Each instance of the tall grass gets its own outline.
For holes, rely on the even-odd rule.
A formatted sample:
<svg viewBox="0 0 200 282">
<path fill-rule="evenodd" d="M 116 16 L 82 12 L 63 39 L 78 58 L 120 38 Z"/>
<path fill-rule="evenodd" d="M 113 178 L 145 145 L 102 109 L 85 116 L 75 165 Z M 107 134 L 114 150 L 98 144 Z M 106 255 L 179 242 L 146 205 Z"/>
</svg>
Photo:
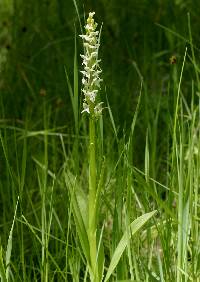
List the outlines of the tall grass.
<svg viewBox="0 0 200 282">
<path fill-rule="evenodd" d="M 200 161 L 199 153 L 200 149 L 199 122 L 200 115 L 198 49 L 195 42 L 192 21 L 189 14 L 186 28 L 188 35 L 182 34 L 167 27 L 167 21 L 165 17 L 159 28 L 159 37 L 153 58 L 148 44 L 150 35 L 143 33 L 145 43 L 139 57 L 134 49 L 128 46 L 129 58 L 124 62 L 120 56 L 118 63 L 106 59 L 111 52 L 114 60 L 118 57 L 118 47 L 107 50 L 107 44 L 119 36 L 121 28 L 116 21 L 117 11 L 107 14 L 111 7 L 107 7 L 102 35 L 100 52 L 106 88 L 102 87 L 102 96 L 106 106 L 102 117 L 91 126 L 87 116 L 80 115 L 82 98 L 80 94 L 79 71 L 79 42 L 75 31 L 75 43 L 67 48 L 74 54 L 64 70 L 62 46 L 54 42 L 55 52 L 54 57 L 60 60 L 57 74 L 62 73 L 66 87 L 55 86 L 56 100 L 49 93 L 53 75 L 47 70 L 47 80 L 44 86 L 41 78 L 35 86 L 32 79 L 34 71 L 38 76 L 40 54 L 31 54 L 34 64 L 23 63 L 15 72 L 7 66 L 12 74 L 12 80 L 5 71 L 4 82 L 17 86 L 11 90 L 0 86 L 0 171 L 0 200 L 2 208 L 0 218 L 1 235 L 0 240 L 0 276 L 2 281 L 88 281 L 96 279 L 96 281 L 200 281 L 199 181 Z M 89 218 L 93 218 L 94 203 L 98 198 L 95 226 L 96 237 L 94 242 L 88 235 Z M 171 65 L 163 63 L 164 57 L 170 53 L 177 49 L 177 64 Z M 89 198 L 89 165 L 93 166 L 96 175 L 91 176 L 95 188 L 93 196 Z M 8 65 L 17 49 L 31 39 L 31 36 L 16 43 L 16 49 L 7 58 Z M 58 102 L 60 88 L 68 93 L 67 101 Z M 17 89 L 19 95 L 14 112 L 12 109 L 13 93 Z M 26 110 L 24 106 L 23 88 L 32 93 L 26 101 Z M 184 8 L 183 1 L 178 2 L 175 13 L 180 14 Z M 60 1 L 58 7 L 63 22 L 62 12 L 68 7 Z M 137 3 L 141 16 L 150 6 L 141 6 Z M 15 3 L 13 14 L 20 10 L 20 3 Z M 46 22 L 40 18 L 36 25 L 44 27 Z M 37 94 L 41 87 L 46 94 L 43 98 Z M 54 11 L 54 1 L 51 2 L 48 12 Z M 162 50 L 162 36 L 168 41 Z M 134 99 L 131 75 L 137 78 L 134 82 Z M 122 60 L 126 67 L 116 70 Z M 16 85 L 16 73 L 20 73 L 21 77 Z M 78 2 L 73 11 L 74 15 L 79 8 Z M 33 14 L 37 16 L 38 8 L 36 4 Z M 125 14 L 120 23 L 126 25 Z M 95 144 L 95 150 L 91 150 L 90 143 Z M 131 34 L 129 30 L 125 30 L 126 37 Z M 105 41 L 108 32 L 111 41 Z M 79 14 L 79 21 L 83 21 L 83 15 Z M 52 52 L 47 48 L 46 56 Z M 109 73 L 108 68 L 112 68 L 113 74 Z M 124 90 L 120 89 L 123 79 Z M 118 44 L 124 48 L 124 41 Z M 145 54 L 143 63 L 142 54 L 143 50 Z M 45 62 L 40 68 L 44 71 Z M 98 10 L 95 15 L 100 18 Z M 13 29 L 20 28 L 15 25 Z M 117 77 L 119 81 L 116 87 Z"/>
</svg>

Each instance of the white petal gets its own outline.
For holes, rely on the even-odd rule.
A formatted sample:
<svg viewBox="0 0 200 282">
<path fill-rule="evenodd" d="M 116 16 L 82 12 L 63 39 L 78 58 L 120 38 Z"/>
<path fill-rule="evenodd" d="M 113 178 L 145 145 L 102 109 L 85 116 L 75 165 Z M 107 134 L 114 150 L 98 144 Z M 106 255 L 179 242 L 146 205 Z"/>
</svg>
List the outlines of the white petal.
<svg viewBox="0 0 200 282">
<path fill-rule="evenodd" d="M 86 112 L 90 114 L 89 108 L 88 104 L 84 103 L 83 104 L 83 111 L 82 109 L 81 113 Z"/>
<path fill-rule="evenodd" d="M 95 14 L 95 12 L 89 12 L 89 17 L 92 18 L 93 18 L 93 17 Z"/>
</svg>

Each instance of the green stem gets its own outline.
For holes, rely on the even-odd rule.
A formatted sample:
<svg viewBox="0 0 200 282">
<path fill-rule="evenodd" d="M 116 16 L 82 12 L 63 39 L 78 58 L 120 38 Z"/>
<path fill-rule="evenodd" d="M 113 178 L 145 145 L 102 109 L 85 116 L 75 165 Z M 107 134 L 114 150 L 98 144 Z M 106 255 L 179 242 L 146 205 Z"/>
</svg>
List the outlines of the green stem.
<svg viewBox="0 0 200 282">
<path fill-rule="evenodd" d="M 90 142 L 89 147 L 89 201 L 88 205 L 89 209 L 89 226 L 88 233 L 90 248 L 90 260 L 93 279 L 91 276 L 91 281 L 98 281 L 97 274 L 97 270 L 96 259 L 97 255 L 96 238 L 96 207 L 95 203 L 96 199 L 96 150 L 95 143 L 96 139 L 95 126 L 95 120 L 92 118 L 90 118 L 89 129 Z"/>
</svg>

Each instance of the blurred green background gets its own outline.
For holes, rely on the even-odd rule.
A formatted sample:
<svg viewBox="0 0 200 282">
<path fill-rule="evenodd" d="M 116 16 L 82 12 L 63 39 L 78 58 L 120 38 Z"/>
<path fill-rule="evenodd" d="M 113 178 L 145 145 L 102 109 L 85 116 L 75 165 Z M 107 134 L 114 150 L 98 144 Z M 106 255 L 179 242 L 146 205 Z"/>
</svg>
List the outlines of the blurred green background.
<svg viewBox="0 0 200 282">
<path fill-rule="evenodd" d="M 167 83 L 171 70 L 169 59 L 174 54 L 182 59 L 185 47 L 187 43 L 158 25 L 159 24 L 174 31 L 187 40 L 188 36 L 187 13 L 190 12 L 194 41 L 198 45 L 198 24 L 200 8 L 199 0 L 178 1 L 168 1 L 158 0 L 150 1 L 140 0 L 114 1 L 99 0 L 97 1 L 76 1 L 82 25 L 84 24 L 84 17 L 90 11 L 96 11 L 96 20 L 99 24 L 103 23 L 100 53 L 102 64 L 104 83 L 102 87 L 104 98 L 106 93 L 113 110 L 117 123 L 123 127 L 125 123 L 129 123 L 134 111 L 134 102 L 140 87 L 140 80 L 135 67 L 136 64 L 148 87 L 148 95 L 152 95 L 152 101 L 157 100 L 156 96 L 162 91 L 164 96 L 167 87 Z M 6 53 L 6 63 L 1 73 L 0 92 L 10 118 L 23 119 L 27 109 L 31 107 L 34 113 L 33 119 L 37 119 L 42 98 L 41 90 L 45 90 L 48 99 L 52 104 L 52 110 L 59 106 L 58 125 L 69 123 L 72 115 L 72 110 L 67 89 L 64 65 L 72 75 L 73 71 L 74 39 L 76 30 L 78 45 L 78 52 L 82 52 L 82 43 L 78 36 L 81 32 L 73 0 L 14 1 L 8 0 L 1 3 L 1 11 L 0 24 L 1 28 L 0 41 L 1 56 Z"/>
</svg>

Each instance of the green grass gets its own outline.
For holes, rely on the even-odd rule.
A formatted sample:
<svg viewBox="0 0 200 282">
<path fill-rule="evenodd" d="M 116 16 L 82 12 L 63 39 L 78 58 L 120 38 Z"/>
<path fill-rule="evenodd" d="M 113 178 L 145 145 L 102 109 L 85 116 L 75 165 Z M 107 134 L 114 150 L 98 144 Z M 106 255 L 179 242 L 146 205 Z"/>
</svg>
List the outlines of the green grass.
<svg viewBox="0 0 200 282">
<path fill-rule="evenodd" d="M 98 265 L 96 282 L 103 275 L 103 281 L 152 281 L 179 282 L 200 281 L 200 194 L 199 190 L 200 170 L 200 133 L 199 126 L 200 110 L 199 57 L 198 20 L 199 3 L 194 1 L 180 1 L 165 3 L 138 1 L 128 2 L 124 9 L 120 1 L 85 2 L 85 16 L 82 1 L 53 1 L 49 4 L 18 1 L 5 1 L 4 9 L 0 9 L 0 26 L 5 18 L 9 22 L 0 32 L 0 56 L 4 56 L 0 68 L 0 217 L 0 276 L 2 281 L 89 281 L 95 268 L 95 259 Z M 82 51 L 82 43 L 79 37 L 87 12 L 95 9 L 95 18 L 99 25 L 103 22 L 99 55 L 102 60 L 103 78 L 101 97 L 105 106 L 102 117 L 95 123 L 96 155 L 90 155 L 89 118 L 79 113 L 82 109 L 81 82 L 79 73 L 81 66 L 79 55 Z M 95 195 L 97 200 L 96 213 L 92 215 L 92 208 L 88 209 L 89 166 L 92 162 L 96 173 Z M 96 249 L 91 251 L 91 239 L 88 235 L 88 219 L 95 215 Z M 178 63 L 170 66 L 169 57 L 176 54 Z M 6 49 L 8 40 L 12 49 Z"/>
</svg>

